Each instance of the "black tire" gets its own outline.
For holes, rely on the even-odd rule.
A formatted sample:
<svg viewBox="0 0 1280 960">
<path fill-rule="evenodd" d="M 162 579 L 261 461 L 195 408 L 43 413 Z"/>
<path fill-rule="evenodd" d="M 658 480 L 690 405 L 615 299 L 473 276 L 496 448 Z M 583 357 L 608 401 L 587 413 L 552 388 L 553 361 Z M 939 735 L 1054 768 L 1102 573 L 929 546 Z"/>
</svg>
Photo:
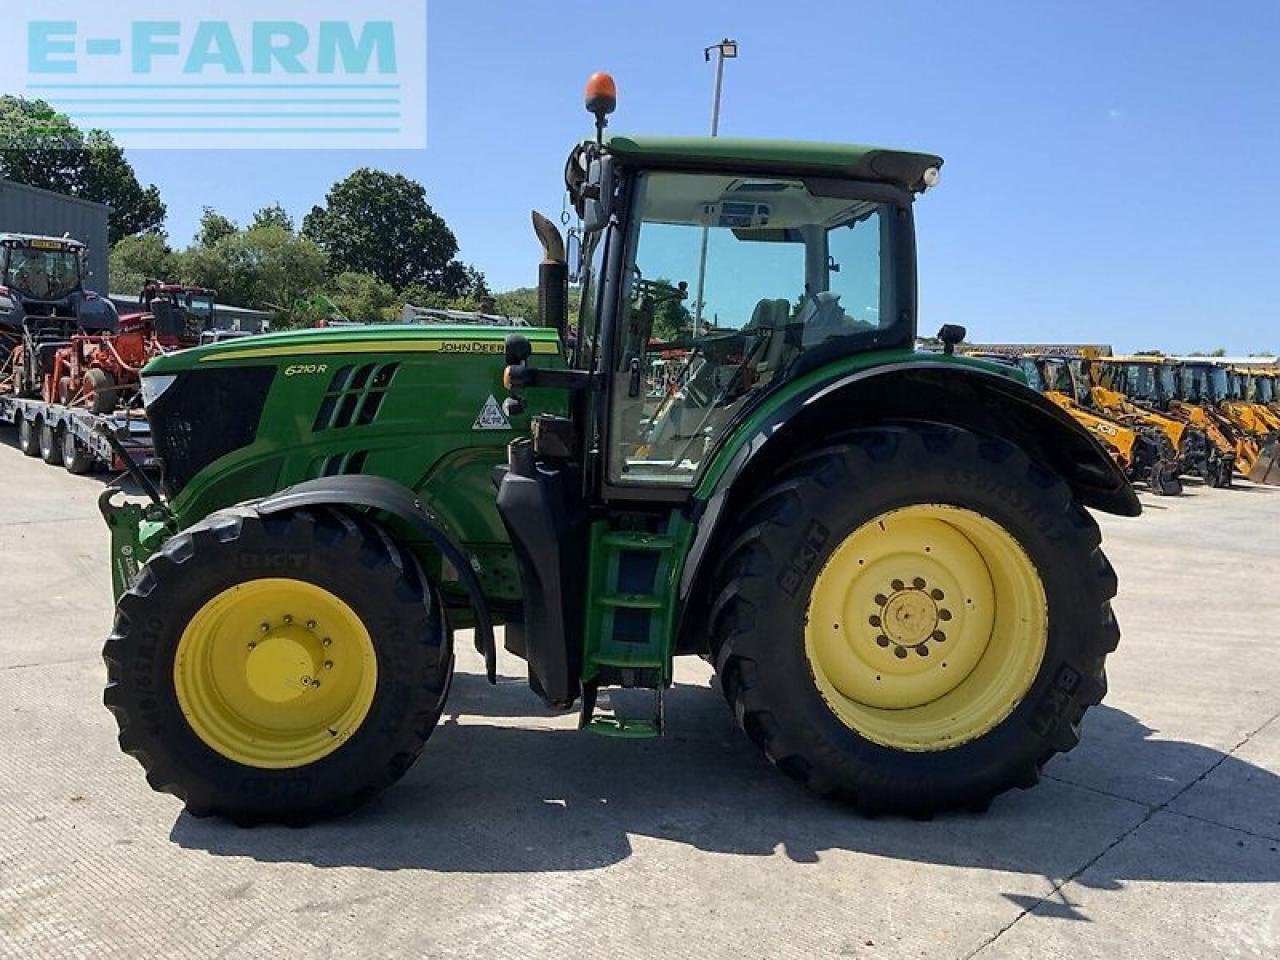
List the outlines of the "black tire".
<svg viewBox="0 0 1280 960">
<path fill-rule="evenodd" d="M 403 776 L 419 755 L 443 709 L 453 670 L 452 641 L 438 596 L 413 555 L 370 522 L 335 509 L 304 510 L 263 518 L 250 508 L 233 508 L 213 515 L 174 538 L 143 567 L 140 576 L 118 605 L 115 629 L 103 648 L 109 679 L 103 700 L 119 722 L 121 748 L 141 762 L 153 789 L 180 797 L 194 816 L 221 815 L 241 825 L 269 822 L 301 825 L 347 813 L 371 799 Z M 193 731 L 179 705 L 174 678 L 175 653 L 185 625 L 206 602 L 230 587 L 256 579 L 283 576 L 320 586 L 343 599 L 357 614 L 373 638 L 378 668 L 373 702 L 362 723 L 339 749 L 306 766 L 277 770 L 241 765 L 211 748 Z M 272 561 L 287 557 L 290 563 L 284 571 Z"/>
<path fill-rule="evenodd" d="M 946 426 L 903 424 L 853 432 L 837 444 L 801 457 L 743 512 L 718 573 L 718 591 L 711 615 L 712 650 L 722 686 L 740 726 L 775 765 L 819 794 L 845 800 L 867 814 L 896 813 L 925 817 L 947 809 L 983 810 L 996 795 L 1014 787 L 1033 786 L 1046 760 L 1077 745 L 1082 714 L 1106 694 L 1105 658 L 1118 644 L 1119 631 L 1109 603 L 1117 588 L 1115 574 L 1101 551 L 1099 528 L 1057 475 L 1036 464 L 1008 442 Z M 883 746 L 860 735 L 838 718 L 819 693 L 805 651 L 804 630 L 811 587 L 831 552 L 850 532 L 882 513 L 913 504 L 944 504 L 969 509 L 997 522 L 1016 539 L 1038 570 L 1048 604 L 1047 646 L 1037 674 L 1017 706 L 989 732 L 952 748 L 919 753 Z"/>
<path fill-rule="evenodd" d="M 85 375 L 86 386 L 89 392 L 89 409 L 96 414 L 106 414 L 114 412 L 118 405 L 119 397 L 115 378 L 110 372 L 99 368 L 90 368 Z"/>
<path fill-rule="evenodd" d="M 39 437 L 42 421 L 33 419 L 20 414 L 18 421 L 18 436 L 19 448 L 25 456 L 35 458 L 40 456 L 40 444 Z"/>
<path fill-rule="evenodd" d="M 39 451 L 41 459 L 46 463 L 55 466 L 59 466 L 63 464 L 62 448 L 58 431 L 47 421 L 42 421 L 39 431 Z"/>
<path fill-rule="evenodd" d="M 61 432 L 60 439 L 62 450 L 62 464 L 68 472 L 74 475 L 82 475 L 91 472 L 95 464 L 95 458 L 85 448 L 69 429 L 64 428 Z"/>
</svg>

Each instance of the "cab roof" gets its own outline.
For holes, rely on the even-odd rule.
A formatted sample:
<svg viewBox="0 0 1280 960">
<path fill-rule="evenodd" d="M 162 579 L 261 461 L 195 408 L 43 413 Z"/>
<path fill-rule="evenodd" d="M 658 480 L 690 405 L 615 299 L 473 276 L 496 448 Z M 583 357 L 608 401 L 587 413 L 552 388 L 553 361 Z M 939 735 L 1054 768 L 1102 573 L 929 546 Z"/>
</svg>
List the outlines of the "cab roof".
<svg viewBox="0 0 1280 960">
<path fill-rule="evenodd" d="M 606 143 L 609 153 L 641 166 L 689 169 L 731 169 L 760 174 L 795 174 L 858 180 L 890 184 L 914 191 L 925 189 L 924 174 L 931 168 L 940 168 L 944 161 L 936 155 L 863 145 L 764 139 L 617 135 L 608 136 Z"/>
<path fill-rule="evenodd" d="M 85 248 L 85 244 L 80 241 L 67 237 L 57 237 L 41 235 L 0 232 L 0 245 L 21 246 L 28 245 L 33 241 L 42 241 L 64 245 L 64 249 L 76 250 Z"/>
</svg>

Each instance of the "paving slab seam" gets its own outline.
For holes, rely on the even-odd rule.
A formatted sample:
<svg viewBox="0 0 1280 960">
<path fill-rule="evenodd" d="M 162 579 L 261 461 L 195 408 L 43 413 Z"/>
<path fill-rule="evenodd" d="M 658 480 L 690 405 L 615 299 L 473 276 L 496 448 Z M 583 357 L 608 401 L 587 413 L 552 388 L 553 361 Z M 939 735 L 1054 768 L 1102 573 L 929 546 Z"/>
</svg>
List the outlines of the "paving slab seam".
<svg viewBox="0 0 1280 960">
<path fill-rule="evenodd" d="M 1164 810 L 1167 815 L 1179 817 L 1233 832 L 1239 833 L 1254 839 L 1272 844 L 1277 843 L 1276 838 L 1265 834 L 1261 834 L 1238 826 L 1222 823 L 1207 817 L 1175 810 Z"/>
<path fill-rule="evenodd" d="M 1093 792 L 1147 807 L 1147 811 L 1139 822 L 1123 832 L 1100 852 L 1059 882 L 1055 882 L 1049 892 L 1030 906 L 1022 910 L 1011 920 L 973 950 L 963 956 L 962 960 L 972 960 L 996 942 L 1026 916 L 1057 895 L 1067 886 L 1149 822 L 1157 814 L 1165 811 L 1177 800 L 1208 777 L 1254 737 L 1280 718 L 1279 710 L 1253 730 L 1245 734 L 1239 742 L 1225 752 L 1203 772 L 1161 803 L 1150 805 L 1097 790 Z M 1188 817 L 1208 823 L 1214 822 L 1195 817 Z M 1067 781 L 1060 781 L 1066 785 L 1077 786 Z"/>
<path fill-rule="evenodd" d="M 94 517 L 82 515 L 72 517 L 48 518 L 0 522 L 0 530 L 14 527 L 23 527 L 84 522 L 94 520 Z"/>
<path fill-rule="evenodd" d="M 96 662 L 101 660 L 100 655 L 45 662 L 26 663 L 7 665 L 0 665 L 0 672 L 32 669 L 44 667 L 51 667 Z"/>
</svg>

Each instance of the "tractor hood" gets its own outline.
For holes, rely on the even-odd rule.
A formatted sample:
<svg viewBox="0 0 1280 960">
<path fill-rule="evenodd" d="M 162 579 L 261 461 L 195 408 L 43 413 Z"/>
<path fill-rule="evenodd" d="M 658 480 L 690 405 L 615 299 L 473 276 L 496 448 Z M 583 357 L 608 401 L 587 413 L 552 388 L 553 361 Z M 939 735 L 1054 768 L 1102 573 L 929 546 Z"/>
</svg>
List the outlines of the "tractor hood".
<svg viewBox="0 0 1280 960">
<path fill-rule="evenodd" d="M 408 325 L 372 325 L 355 328 L 296 330 L 250 337 L 213 344 L 158 357 L 143 370 L 144 377 L 169 375 L 188 370 L 263 362 L 277 364 L 288 360 L 309 361 L 338 356 L 384 353 L 433 353 L 459 355 L 491 354 L 500 360 L 507 335 L 517 331 L 531 341 L 537 354 L 554 354 L 559 351 L 556 330 L 522 327 L 484 327 L 469 325 L 414 326 Z"/>
<path fill-rule="evenodd" d="M 249 337 L 177 352 L 154 360 L 143 370 L 142 391 L 156 452 L 163 467 L 163 487 L 178 518 L 198 516 L 308 480 L 372 472 L 416 489 L 437 470 L 473 471 L 479 479 L 435 494 L 463 516 L 483 514 L 494 539 L 502 536 L 488 484 L 489 471 L 503 460 L 506 443 L 528 430 L 528 416 L 502 410 L 505 338 L 518 329 L 547 368 L 563 365 L 555 329 L 461 325 L 400 325 L 297 331 Z M 529 412 L 560 412 L 566 402 L 561 396 L 534 397 Z"/>
</svg>

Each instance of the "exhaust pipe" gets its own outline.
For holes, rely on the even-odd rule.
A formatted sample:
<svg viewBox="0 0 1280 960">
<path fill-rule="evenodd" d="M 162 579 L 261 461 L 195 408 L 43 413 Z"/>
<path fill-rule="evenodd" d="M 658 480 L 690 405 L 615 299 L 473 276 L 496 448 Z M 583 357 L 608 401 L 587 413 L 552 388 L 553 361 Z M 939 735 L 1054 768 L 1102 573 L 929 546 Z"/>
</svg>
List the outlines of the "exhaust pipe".
<svg viewBox="0 0 1280 960">
<path fill-rule="evenodd" d="M 564 240 L 559 230 L 553 222 L 536 211 L 532 211 L 532 219 L 534 230 L 543 249 L 543 259 L 539 265 L 538 288 L 538 321 L 541 326 L 555 328 L 564 338 L 568 324 L 568 271 Z"/>
</svg>

